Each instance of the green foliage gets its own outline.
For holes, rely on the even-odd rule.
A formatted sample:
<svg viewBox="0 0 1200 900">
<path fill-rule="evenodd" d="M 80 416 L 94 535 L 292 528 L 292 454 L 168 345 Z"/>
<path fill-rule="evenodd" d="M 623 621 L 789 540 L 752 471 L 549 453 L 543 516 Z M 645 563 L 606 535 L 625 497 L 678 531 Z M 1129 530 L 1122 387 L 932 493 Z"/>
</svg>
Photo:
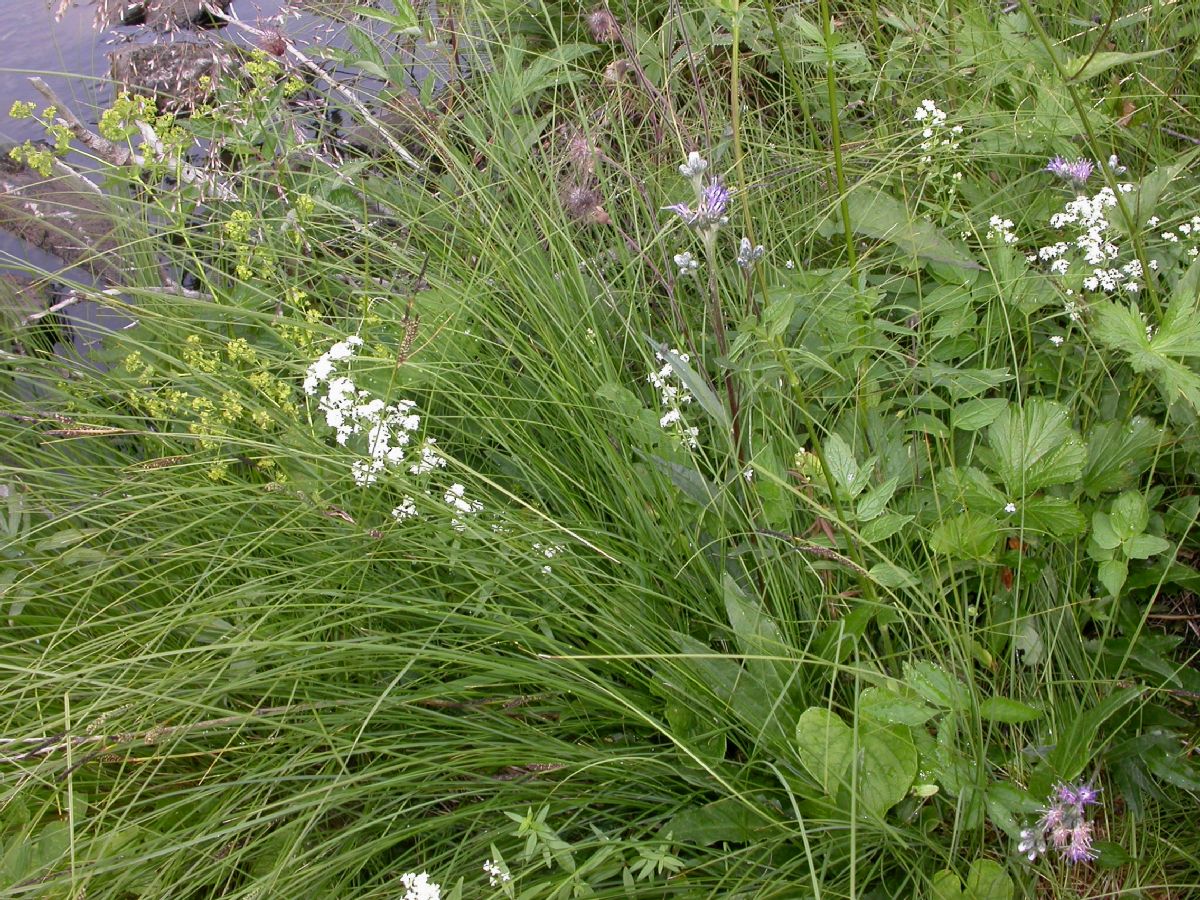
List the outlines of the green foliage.
<svg viewBox="0 0 1200 900">
<path fill-rule="evenodd" d="M 13 337 L 0 378 L 5 507 L 0 512 L 7 788 L 0 809 L 0 867 L 6 896 L 402 897 L 402 874 L 426 872 L 447 897 L 751 896 L 1000 898 L 1194 885 L 1196 647 L 1183 623 L 1196 593 L 1200 265 L 1191 257 L 1196 181 L 1180 139 L 1197 86 L 1178 3 L 1092 29 L 1089 8 L 898 7 L 717 4 L 464 4 L 435 21 L 400 0 L 364 10 L 322 60 L 368 79 L 332 88 L 290 62 L 255 53 L 190 116 L 165 116 L 144 99 L 119 96 L 100 123 L 138 162 L 96 169 L 129 216 L 130 283 L 74 288 L 127 328 L 71 323 L 93 346 L 25 356 Z M 1058 784 L 1079 778 L 1103 789 L 1093 862 L 1064 871 L 1014 851 Z M 1138 289 L 1087 287 L 1095 273 L 1052 215 L 1111 181 L 1102 263 Z M 1105 161 L 1114 150 L 1133 176 L 1110 168 L 1068 188 L 1041 169 L 1051 154 Z M 732 194 L 703 224 L 670 210 L 718 177 Z M 313 366 L 357 338 L 344 405 Z M 431 436 L 437 461 L 415 474 L 408 455 Z M 404 432 L 395 459 L 372 451 Z M 694 148 L 708 168 L 681 175 Z"/>
</svg>

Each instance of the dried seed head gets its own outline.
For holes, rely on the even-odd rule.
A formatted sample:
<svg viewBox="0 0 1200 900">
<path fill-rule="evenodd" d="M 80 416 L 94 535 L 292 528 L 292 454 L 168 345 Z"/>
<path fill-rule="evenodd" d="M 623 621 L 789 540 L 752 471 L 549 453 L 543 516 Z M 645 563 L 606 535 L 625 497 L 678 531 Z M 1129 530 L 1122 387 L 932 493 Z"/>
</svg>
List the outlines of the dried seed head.
<svg viewBox="0 0 1200 900">
<path fill-rule="evenodd" d="M 621 40 L 621 30 L 617 20 L 605 6 L 597 6 L 586 18 L 588 28 L 594 40 L 603 43 L 615 42 Z"/>
<path fill-rule="evenodd" d="M 605 224 L 610 221 L 608 216 L 600 206 L 602 199 L 598 191 L 594 188 L 586 185 L 574 184 L 568 184 L 561 190 L 561 198 L 565 211 L 572 220 L 580 223 Z"/>
<path fill-rule="evenodd" d="M 581 172 L 592 174 L 595 169 L 595 164 L 599 154 L 598 148 L 585 132 L 581 130 L 572 129 L 568 134 L 566 145 L 566 153 L 568 161 Z"/>
<path fill-rule="evenodd" d="M 259 39 L 259 47 L 265 52 L 274 57 L 283 57 L 287 50 L 287 40 L 281 32 L 275 29 L 271 29 L 263 32 Z"/>
</svg>

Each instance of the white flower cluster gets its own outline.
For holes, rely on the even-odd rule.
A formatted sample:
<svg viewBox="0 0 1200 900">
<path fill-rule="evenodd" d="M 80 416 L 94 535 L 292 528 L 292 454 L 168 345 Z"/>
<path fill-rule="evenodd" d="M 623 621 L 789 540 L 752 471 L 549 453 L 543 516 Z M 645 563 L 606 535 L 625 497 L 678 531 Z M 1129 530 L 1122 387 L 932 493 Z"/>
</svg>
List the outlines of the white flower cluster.
<svg viewBox="0 0 1200 900">
<path fill-rule="evenodd" d="M 544 545 L 539 542 L 535 542 L 532 546 L 533 550 L 538 552 L 547 560 L 552 559 L 562 553 L 565 548 L 561 545 Z M 541 569 L 542 573 L 547 575 L 551 573 L 552 567 L 548 564 L 544 564 Z"/>
<path fill-rule="evenodd" d="M 674 255 L 673 259 L 678 269 L 678 275 L 683 276 L 695 274 L 699 267 L 699 262 L 689 250 L 682 253 Z"/>
<path fill-rule="evenodd" d="M 1137 293 L 1140 289 L 1144 270 L 1137 259 L 1119 264 L 1120 248 L 1109 238 L 1110 226 L 1106 211 L 1118 205 L 1117 196 L 1107 185 L 1091 197 L 1081 195 L 1066 203 L 1063 210 L 1051 216 L 1050 225 L 1056 230 L 1073 230 L 1075 237 L 1039 248 L 1037 252 L 1027 256 L 1028 261 L 1049 263 L 1049 272 L 1061 276 L 1068 275 L 1074 263 L 1082 258 L 1082 278 L 1079 283 L 1082 292 L 1118 292 Z M 1077 300 L 1068 299 L 1065 310 L 1071 320 L 1079 320 L 1081 307 Z M 1133 191 L 1133 184 L 1121 183 L 1116 187 L 1123 193 Z M 1069 298 L 1075 293 L 1071 288 L 1066 291 Z"/>
<path fill-rule="evenodd" d="M 649 373 L 648 381 L 659 393 L 661 405 L 665 411 L 659 420 L 660 427 L 675 432 L 684 446 L 695 449 L 698 444 L 698 428 L 686 426 L 681 408 L 692 402 L 693 397 L 684 384 L 678 378 L 672 366 L 661 353 L 656 352 L 656 358 L 664 364 L 659 370 Z M 689 362 L 689 356 L 677 350 L 671 349 L 682 362 Z"/>
<path fill-rule="evenodd" d="M 922 142 L 919 146 L 923 153 L 921 162 L 926 165 L 931 164 L 934 147 L 943 147 L 953 150 L 959 148 L 963 125 L 947 126 L 947 115 L 933 100 L 924 99 L 912 117 L 922 125 Z"/>
<path fill-rule="evenodd" d="M 401 884 L 406 889 L 400 900 L 441 900 L 441 886 L 429 880 L 429 875 L 425 872 L 420 873 L 406 873 L 401 876 Z"/>
<path fill-rule="evenodd" d="M 1186 251 L 1188 256 L 1194 258 L 1200 256 L 1200 245 L 1196 242 L 1200 241 L 1200 216 L 1195 216 L 1188 222 L 1182 223 L 1173 231 L 1165 231 L 1161 232 L 1161 238 L 1169 243 L 1178 244 L 1186 244 L 1190 241 L 1191 245 Z M 1152 217 L 1148 223 L 1152 228 L 1160 223 L 1156 217 Z"/>
<path fill-rule="evenodd" d="M 483 871 L 488 877 L 489 881 L 489 885 L 493 887 L 511 880 L 510 874 L 502 868 L 499 864 L 488 858 L 483 865 Z"/>
<path fill-rule="evenodd" d="M 483 510 L 483 504 L 477 500 L 472 500 L 465 497 L 465 486 L 459 483 L 455 483 L 446 491 L 443 498 L 445 503 L 458 514 L 450 521 L 456 531 L 464 531 L 466 524 L 457 515 L 467 516 L 475 514 Z"/>
<path fill-rule="evenodd" d="M 318 407 L 324 414 L 326 425 L 334 430 L 338 444 L 346 446 L 356 435 L 365 438 L 365 457 L 351 463 L 351 473 L 358 486 L 372 485 L 388 470 L 406 468 L 409 475 L 419 478 L 447 465 L 446 460 L 438 451 L 435 438 L 428 437 L 414 446 L 414 436 L 420 429 L 421 419 L 412 400 L 401 400 L 394 404 L 386 404 L 367 390 L 358 388 L 350 376 L 339 372 L 339 368 L 346 368 L 364 343 L 356 334 L 334 345 L 308 368 L 303 384 L 304 392 L 313 397 L 323 385 L 326 391 L 318 398 Z M 465 486 L 456 483 L 444 494 L 444 500 L 456 514 L 451 523 L 458 531 L 466 527 L 457 516 L 478 513 L 483 507 L 479 501 L 465 498 Z M 417 517 L 419 513 L 413 496 L 405 496 L 390 514 L 399 522 Z"/>
<path fill-rule="evenodd" d="M 987 239 L 1001 239 L 1006 244 L 1011 244 L 1017 242 L 1017 236 L 1013 230 L 1015 226 L 1011 219 L 1004 219 L 997 215 L 992 215 L 989 220 L 989 229 L 986 233 Z"/>
<path fill-rule="evenodd" d="M 308 368 L 303 384 L 304 391 L 311 396 L 324 384 L 325 392 L 318 400 L 318 407 L 323 412 L 327 426 L 334 430 L 337 442 L 345 446 L 355 434 L 366 437 L 367 458 L 352 463 L 351 471 L 356 483 L 361 486 L 373 484 L 384 470 L 404 464 L 410 454 L 412 438 L 420 427 L 420 416 L 414 412 L 416 403 L 404 399 L 394 404 L 385 404 L 383 400 L 372 397 L 370 391 L 358 388 L 348 375 L 338 373 L 339 363 L 349 363 L 363 344 L 361 337 L 353 335 L 335 344 Z M 431 437 L 418 450 L 419 460 L 410 467 L 411 474 L 422 474 L 445 465 L 445 461 L 434 449 L 435 442 Z"/>
</svg>

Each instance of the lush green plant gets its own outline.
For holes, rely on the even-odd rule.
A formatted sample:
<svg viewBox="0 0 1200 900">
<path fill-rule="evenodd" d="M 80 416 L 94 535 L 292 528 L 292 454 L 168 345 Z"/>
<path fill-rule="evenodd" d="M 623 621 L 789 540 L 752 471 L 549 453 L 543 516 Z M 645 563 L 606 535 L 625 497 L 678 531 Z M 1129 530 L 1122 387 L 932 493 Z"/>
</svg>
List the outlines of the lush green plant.
<svg viewBox="0 0 1200 900">
<path fill-rule="evenodd" d="M 589 9 L 483 4 L 420 22 L 403 3 L 370 12 L 336 60 L 382 82 L 379 141 L 335 129 L 343 96 L 261 54 L 190 118 L 163 117 L 125 97 L 103 121 L 108 139 L 130 141 L 136 165 L 104 168 L 109 191 L 132 207 L 140 274 L 116 296 L 77 288 L 128 319 L 52 356 L 5 351 L 3 440 L 8 504 L 3 558 L 6 788 L 0 810 L 0 879 L 12 896 L 427 897 L 509 896 L 938 897 L 1088 896 L 1196 886 L 1195 645 L 1176 624 L 1194 612 L 1200 269 L 1187 148 L 1190 38 L 1176 6 L 1088 25 L 1091 8 L 883 7 L 723 2 Z M 1099 789 L 1079 861 L 1024 857 L 1023 832 L 1044 827 L 1055 792 L 1076 783 Z M 399 101 L 416 27 L 446 46 L 451 83 Z M 1097 160 L 1091 177 L 1062 182 L 1043 170 L 1050 155 Z"/>
</svg>

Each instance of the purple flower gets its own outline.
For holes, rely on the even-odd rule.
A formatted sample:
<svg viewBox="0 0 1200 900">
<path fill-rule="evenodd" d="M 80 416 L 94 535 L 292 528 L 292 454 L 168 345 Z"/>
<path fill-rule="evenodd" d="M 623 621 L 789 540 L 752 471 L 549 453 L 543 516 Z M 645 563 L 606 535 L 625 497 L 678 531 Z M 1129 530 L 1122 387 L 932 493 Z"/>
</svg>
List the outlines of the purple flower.
<svg viewBox="0 0 1200 900">
<path fill-rule="evenodd" d="M 1073 161 L 1069 161 L 1059 155 L 1050 160 L 1044 170 L 1063 180 L 1068 181 L 1077 186 L 1082 186 L 1090 177 L 1094 169 L 1094 165 L 1090 160 L 1079 158 Z"/>
<path fill-rule="evenodd" d="M 679 215 L 688 225 L 700 229 L 724 224 L 730 198 L 730 191 L 717 179 L 712 179 L 701 191 L 695 209 L 685 204 L 674 204 L 663 208 Z"/>
<path fill-rule="evenodd" d="M 1060 783 L 1055 788 L 1035 827 L 1021 830 L 1018 851 L 1032 861 L 1050 845 L 1068 862 L 1076 863 L 1096 859 L 1097 853 L 1092 849 L 1093 823 L 1087 820 L 1086 807 L 1099 804 L 1099 789 L 1087 783 L 1074 784 Z"/>
<path fill-rule="evenodd" d="M 1097 854 L 1092 847 L 1092 823 L 1081 820 L 1072 831 L 1069 844 L 1063 852 L 1066 858 L 1072 862 L 1081 862 L 1095 858 Z"/>
</svg>

